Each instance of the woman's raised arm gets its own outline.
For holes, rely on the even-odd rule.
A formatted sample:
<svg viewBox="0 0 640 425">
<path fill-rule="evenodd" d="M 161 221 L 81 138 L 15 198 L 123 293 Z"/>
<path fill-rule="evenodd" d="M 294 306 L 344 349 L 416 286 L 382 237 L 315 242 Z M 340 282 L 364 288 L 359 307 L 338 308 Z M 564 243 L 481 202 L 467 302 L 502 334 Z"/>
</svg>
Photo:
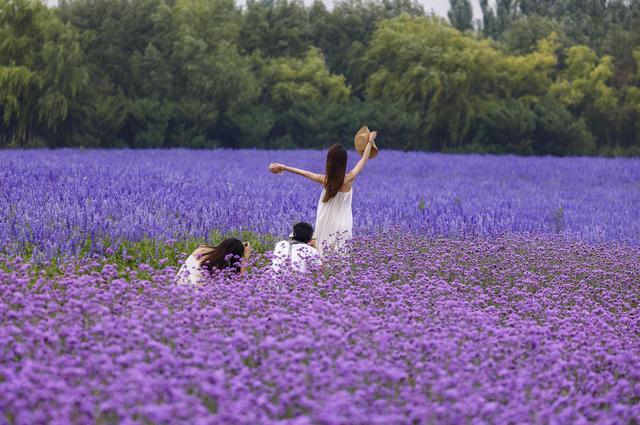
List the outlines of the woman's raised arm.
<svg viewBox="0 0 640 425">
<path fill-rule="evenodd" d="M 325 175 L 313 173 L 305 170 L 287 166 L 283 164 L 275 163 L 271 163 L 268 170 L 275 174 L 280 174 L 285 171 L 300 175 L 307 178 L 312 181 L 324 185 L 325 183 Z"/>
<path fill-rule="evenodd" d="M 374 131 L 370 133 L 369 142 L 365 148 L 363 152 L 362 157 L 357 163 L 351 171 L 346 175 L 344 180 L 345 184 L 351 184 L 363 169 L 369 158 L 371 152 L 372 146 L 372 141 L 377 137 L 377 132 Z"/>
</svg>

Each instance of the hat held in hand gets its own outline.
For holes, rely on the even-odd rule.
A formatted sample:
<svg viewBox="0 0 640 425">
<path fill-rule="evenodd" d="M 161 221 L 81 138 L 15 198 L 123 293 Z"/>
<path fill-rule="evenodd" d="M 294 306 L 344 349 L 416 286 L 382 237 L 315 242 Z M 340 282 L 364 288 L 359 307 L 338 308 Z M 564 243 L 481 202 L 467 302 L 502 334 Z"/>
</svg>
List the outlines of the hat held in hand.
<svg viewBox="0 0 640 425">
<path fill-rule="evenodd" d="M 363 126 L 365 127 L 360 128 L 356 134 L 354 140 L 356 151 L 362 156 L 365 149 L 367 145 L 369 139 L 370 131 L 367 126 Z M 378 149 L 376 145 L 375 141 L 373 141 L 369 159 L 373 159 L 378 153 Z"/>
</svg>

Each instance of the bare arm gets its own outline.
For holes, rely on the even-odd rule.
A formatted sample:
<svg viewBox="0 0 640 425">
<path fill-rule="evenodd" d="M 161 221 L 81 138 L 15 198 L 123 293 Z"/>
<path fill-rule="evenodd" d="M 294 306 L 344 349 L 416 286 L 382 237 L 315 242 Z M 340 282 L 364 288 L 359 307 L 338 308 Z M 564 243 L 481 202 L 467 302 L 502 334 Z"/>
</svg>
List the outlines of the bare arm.
<svg viewBox="0 0 640 425">
<path fill-rule="evenodd" d="M 283 164 L 273 163 L 269 165 L 269 169 L 272 173 L 279 174 L 286 171 L 305 177 L 314 182 L 324 185 L 325 183 L 325 176 L 322 174 L 318 174 L 310 172 L 305 170 L 287 166 Z"/>
<path fill-rule="evenodd" d="M 240 271 L 240 275 L 242 275 L 246 274 L 249 264 L 249 257 L 251 254 L 253 250 L 249 242 L 244 242 L 245 249 L 244 250 L 243 257 L 241 260 Z"/>
<path fill-rule="evenodd" d="M 354 167 L 345 177 L 344 184 L 351 184 L 356 178 L 363 169 L 369 158 L 371 152 L 372 146 L 371 141 L 375 139 L 377 132 L 370 132 L 369 142 L 365 148 L 362 157 Z"/>
</svg>

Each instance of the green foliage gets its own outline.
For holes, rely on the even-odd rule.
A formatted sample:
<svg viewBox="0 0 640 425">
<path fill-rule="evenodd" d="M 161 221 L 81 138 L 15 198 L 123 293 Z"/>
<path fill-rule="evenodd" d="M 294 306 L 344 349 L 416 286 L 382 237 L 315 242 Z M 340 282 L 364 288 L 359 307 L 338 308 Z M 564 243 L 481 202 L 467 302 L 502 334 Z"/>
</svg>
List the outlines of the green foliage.
<svg viewBox="0 0 640 425">
<path fill-rule="evenodd" d="M 421 136 L 420 128 L 421 122 L 421 116 L 419 112 L 409 110 L 407 104 L 401 100 L 391 101 L 378 101 L 368 100 L 354 108 L 357 112 L 354 118 L 349 125 L 349 130 L 351 133 L 352 122 L 362 123 L 362 125 L 367 125 L 371 128 L 380 129 L 379 134 L 379 144 L 391 149 L 410 150 L 415 150 L 420 149 L 424 141 Z"/>
<path fill-rule="evenodd" d="M 482 20 L 474 24 L 469 0 L 450 0 L 449 22 L 436 17 L 426 17 L 422 6 L 416 0 L 342 0 L 329 11 L 320 0 L 307 5 L 300 0 L 251 0 L 242 8 L 233 0 L 60 0 L 58 8 L 48 8 L 39 0 L 6 0 L 0 4 L 0 147 L 192 147 L 322 148 L 335 141 L 349 142 L 362 123 L 381 130 L 381 148 L 497 152 L 528 154 L 638 154 L 640 148 L 640 2 L 515 0 L 480 1 Z"/>
<path fill-rule="evenodd" d="M 311 35 L 308 12 L 301 0 L 275 0 L 265 1 L 248 0 L 242 24 L 239 43 L 242 50 L 250 53 L 257 50 L 267 57 L 289 56 L 298 57 L 306 53 L 309 47 L 308 41 Z"/>
<path fill-rule="evenodd" d="M 32 100 L 35 96 L 31 92 L 38 92 L 42 85 L 41 81 L 36 74 L 24 66 L 12 67 L 4 66 L 0 68 L 0 101 L 2 106 L 3 118 L 4 124 L 8 127 L 12 125 L 16 127 L 14 131 L 19 139 L 23 139 L 26 135 L 27 127 L 30 121 L 33 117 L 35 107 Z"/>
<path fill-rule="evenodd" d="M 311 7 L 309 17 L 311 44 L 321 49 L 325 55 L 329 68 L 333 73 L 345 75 L 356 95 L 362 99 L 364 95 L 366 81 L 368 74 L 372 71 L 362 61 L 374 32 L 381 22 L 405 14 L 412 16 L 424 16 L 424 9 L 417 0 L 344 0 L 337 2 L 330 14 L 318 0 Z"/>
<path fill-rule="evenodd" d="M 514 0 L 496 0 L 494 7 L 490 6 L 488 0 L 480 0 L 480 4 L 483 15 L 483 30 L 489 37 L 498 38 L 520 15 L 519 2 Z"/>
<path fill-rule="evenodd" d="M 56 136 L 60 128 L 68 122 L 71 106 L 81 90 L 85 89 L 88 79 L 87 71 L 84 65 L 84 55 L 79 44 L 78 34 L 72 27 L 65 25 L 54 15 L 52 11 L 36 0 L 7 0 L 0 4 L 0 113 L 3 125 L 0 129 L 0 146 L 24 146 L 41 134 L 49 134 L 51 138 Z"/>
<path fill-rule="evenodd" d="M 532 138 L 535 125 L 535 115 L 523 102 L 510 98 L 501 101 L 491 102 L 479 118 L 479 129 L 475 142 L 488 147 L 490 151 L 497 153 L 513 153 L 523 155 L 532 154 Z"/>
<path fill-rule="evenodd" d="M 474 118 L 485 102 L 504 92 L 504 86 L 499 77 L 502 55 L 486 41 L 469 37 L 450 27 L 438 18 L 413 18 L 406 15 L 384 22 L 373 37 L 367 56 L 368 61 L 375 70 L 368 78 L 367 93 L 370 99 L 394 102 L 401 99 L 411 111 L 422 112 L 421 137 L 423 149 L 456 147 L 463 144 Z"/>
<path fill-rule="evenodd" d="M 564 106 L 551 98 L 546 98 L 534 107 L 536 119 L 536 124 L 534 140 L 534 148 L 537 153 L 544 155 L 590 155 L 595 153 L 596 147 L 594 138 L 587 128 L 584 120 L 580 119 L 576 120 Z"/>
<path fill-rule="evenodd" d="M 623 94 L 610 84 L 614 71 L 612 58 L 606 55 L 599 58 L 596 52 L 587 46 L 578 45 L 567 49 L 566 68 L 560 72 L 558 77 L 551 87 L 551 92 L 560 102 L 586 121 L 591 131 L 602 144 L 611 145 L 617 144 L 619 136 L 629 119 L 629 110 L 621 103 Z"/>
<path fill-rule="evenodd" d="M 112 92 L 109 88 L 103 88 L 98 90 L 86 92 L 86 96 L 80 98 L 75 105 L 75 112 L 73 122 L 72 145 L 94 148 L 99 147 L 122 147 L 126 144 L 122 139 L 122 130 L 128 116 L 129 110 L 128 101 L 121 91 Z"/>
<path fill-rule="evenodd" d="M 197 248 L 202 245 L 214 246 L 226 238 L 233 237 L 249 243 L 254 251 L 261 254 L 271 250 L 279 240 L 277 236 L 266 234 L 258 234 L 246 231 L 240 231 L 223 234 L 217 231 L 213 231 L 206 240 L 194 238 L 170 242 L 148 239 L 137 241 L 105 241 L 104 249 L 107 254 L 96 260 L 96 270 L 100 270 L 105 264 L 112 264 L 117 266 L 119 272 L 126 274 L 130 272 L 137 272 L 139 268 L 144 269 L 147 265 L 157 269 L 167 267 L 177 267 Z M 46 276 L 53 276 L 64 272 L 59 267 L 60 263 L 66 262 L 68 258 L 55 257 L 43 264 L 41 263 L 33 246 L 26 245 L 19 254 L 32 264 L 37 274 L 40 270 L 44 271 Z M 77 259 L 83 259 L 94 254 L 91 248 L 92 240 L 88 238 L 85 244 L 77 255 Z"/>
<path fill-rule="evenodd" d="M 501 34 L 500 39 L 504 44 L 506 51 L 513 54 L 519 55 L 531 53 L 538 47 L 539 42 L 549 37 L 552 33 L 559 34 L 563 33 L 562 27 L 558 22 L 553 19 L 536 15 L 526 16 L 516 19 L 507 30 Z"/>
<path fill-rule="evenodd" d="M 471 30 L 473 26 L 473 12 L 470 0 L 449 0 L 450 7 L 448 13 L 448 19 L 452 26 L 461 31 Z"/>
<path fill-rule="evenodd" d="M 293 103 L 284 115 L 280 123 L 284 130 L 280 134 L 289 136 L 292 145 L 274 146 L 292 148 L 296 147 L 313 148 L 322 148 L 332 141 L 342 141 L 349 140 L 351 127 L 354 121 L 350 120 L 345 103 L 339 103 L 328 99 L 323 101 L 311 101 L 299 100 Z"/>
<path fill-rule="evenodd" d="M 233 115 L 232 120 L 238 126 L 244 145 L 248 145 L 248 141 L 257 141 L 264 137 L 262 144 L 257 146 L 276 148 L 313 147 L 323 147 L 328 140 L 340 140 L 350 123 L 345 120 L 349 115 L 345 105 L 350 93 L 343 76 L 331 74 L 326 65 L 321 52 L 317 48 L 312 48 L 300 58 L 282 57 L 271 59 L 261 64 L 261 70 L 263 91 L 260 95 L 261 104 Z M 248 126 L 253 128 L 243 130 Z"/>
<path fill-rule="evenodd" d="M 321 52 L 315 48 L 311 48 L 302 59 L 295 59 L 283 57 L 271 60 L 264 70 L 266 83 L 269 91 L 268 95 L 273 105 L 278 108 L 286 108 L 296 101 L 318 101 L 322 99 L 332 99 L 338 101 L 345 101 L 349 95 L 349 90 L 345 83 L 345 77 L 331 74 L 325 64 Z"/>
<path fill-rule="evenodd" d="M 566 69 L 562 72 L 557 80 L 551 87 L 552 92 L 566 105 L 576 106 L 590 100 L 595 108 L 599 110 L 605 110 L 615 105 L 615 96 L 611 87 L 606 84 L 613 74 L 612 61 L 608 55 L 599 59 L 593 50 L 585 46 L 573 46 L 567 50 Z"/>
<path fill-rule="evenodd" d="M 482 13 L 482 30 L 487 36 L 495 38 L 498 32 L 498 28 L 496 15 L 493 9 L 489 4 L 489 0 L 480 0 L 480 6 Z"/>
<path fill-rule="evenodd" d="M 168 129 L 172 118 L 175 116 L 176 110 L 175 104 L 164 102 L 153 98 L 148 97 L 135 99 L 129 105 L 130 118 L 137 123 L 140 127 L 134 134 L 133 146 L 137 148 L 159 148 L 167 145 Z"/>
<path fill-rule="evenodd" d="M 525 55 L 505 55 L 500 68 L 506 73 L 503 78 L 508 88 L 509 96 L 535 98 L 546 95 L 553 80 L 554 71 L 557 64 L 557 51 L 559 47 L 556 34 L 552 32 L 549 36 L 539 41 L 535 51 Z"/>
</svg>

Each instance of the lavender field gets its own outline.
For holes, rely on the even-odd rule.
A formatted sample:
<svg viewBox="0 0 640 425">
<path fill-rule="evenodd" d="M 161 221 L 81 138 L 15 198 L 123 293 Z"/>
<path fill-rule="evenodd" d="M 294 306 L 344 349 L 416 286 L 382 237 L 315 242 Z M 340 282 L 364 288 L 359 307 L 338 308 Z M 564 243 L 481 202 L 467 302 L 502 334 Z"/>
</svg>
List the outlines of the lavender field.
<svg viewBox="0 0 640 425">
<path fill-rule="evenodd" d="M 18 252 L 28 245 L 35 249 L 37 258 L 50 258 L 61 255 L 76 256 L 89 240 L 90 253 L 104 253 L 106 240 L 111 244 L 124 240 L 177 240 L 189 237 L 206 238 L 211 231 L 247 230 L 260 234 L 285 235 L 292 223 L 300 219 L 313 222 L 319 190 L 314 184 L 294 176 L 274 176 L 267 172 L 268 162 L 277 161 L 321 172 L 325 154 L 321 151 L 184 151 L 180 150 L 140 151 L 59 150 L 55 151 L 5 151 L 0 154 L 0 239 L 11 252 Z M 425 235 L 461 237 L 498 235 L 506 233 L 562 234 L 593 242 L 622 241 L 637 245 L 640 241 L 640 159 L 490 157 L 486 156 L 454 156 L 418 153 L 386 152 L 370 163 L 354 190 L 354 232 L 361 235 L 397 228 Z"/>
<path fill-rule="evenodd" d="M 258 249 L 249 273 L 233 280 L 221 275 L 198 287 L 175 285 L 174 278 L 187 240 L 197 243 L 216 235 L 242 231 L 257 239 L 283 237 L 294 220 L 314 221 L 319 188 L 293 176 L 269 175 L 267 164 L 272 160 L 321 172 L 322 151 L 93 151 L 0 151 L 0 424 L 184 424 L 566 424 L 638 424 L 640 408 L 640 159 L 482 157 L 385 152 L 369 163 L 354 188 L 354 244 L 348 256 L 330 259 L 307 274 L 274 274 L 264 265 L 269 248 Z M 116 255 L 123 247 L 145 249 L 150 261 L 124 260 Z"/>
</svg>

